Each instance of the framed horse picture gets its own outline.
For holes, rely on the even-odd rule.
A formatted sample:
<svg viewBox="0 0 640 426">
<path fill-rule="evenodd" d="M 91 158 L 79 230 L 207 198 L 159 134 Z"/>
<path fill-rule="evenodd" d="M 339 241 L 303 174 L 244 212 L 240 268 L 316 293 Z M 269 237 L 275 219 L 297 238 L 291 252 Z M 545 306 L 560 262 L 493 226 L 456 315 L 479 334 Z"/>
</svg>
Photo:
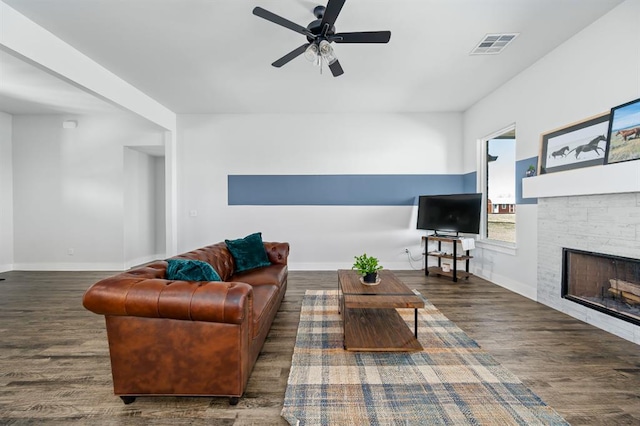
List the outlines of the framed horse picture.
<svg viewBox="0 0 640 426">
<path fill-rule="evenodd" d="M 610 115 L 608 112 L 550 131 L 541 135 L 539 159 L 538 163 L 539 167 L 538 174 L 550 173 L 579 168 L 604 164 Z"/>
<path fill-rule="evenodd" d="M 612 108 L 608 134 L 608 140 L 606 158 L 606 164 L 610 164 L 625 161 L 636 160 L 640 158 L 640 98 L 616 107 Z"/>
</svg>

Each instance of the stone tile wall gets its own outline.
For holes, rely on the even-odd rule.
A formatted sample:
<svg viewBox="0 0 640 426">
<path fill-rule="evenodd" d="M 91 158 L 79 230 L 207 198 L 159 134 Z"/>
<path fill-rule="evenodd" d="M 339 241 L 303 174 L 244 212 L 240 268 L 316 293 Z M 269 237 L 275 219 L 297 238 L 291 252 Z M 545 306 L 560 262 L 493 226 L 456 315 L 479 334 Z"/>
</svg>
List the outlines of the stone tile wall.
<svg viewBox="0 0 640 426">
<path fill-rule="evenodd" d="M 562 251 L 564 247 L 640 259 L 640 193 L 625 193 L 597 195 L 544 198 L 538 198 L 538 278 L 537 297 L 539 302 L 640 345 L 640 326 L 635 325 L 561 298 L 562 264 Z"/>
</svg>

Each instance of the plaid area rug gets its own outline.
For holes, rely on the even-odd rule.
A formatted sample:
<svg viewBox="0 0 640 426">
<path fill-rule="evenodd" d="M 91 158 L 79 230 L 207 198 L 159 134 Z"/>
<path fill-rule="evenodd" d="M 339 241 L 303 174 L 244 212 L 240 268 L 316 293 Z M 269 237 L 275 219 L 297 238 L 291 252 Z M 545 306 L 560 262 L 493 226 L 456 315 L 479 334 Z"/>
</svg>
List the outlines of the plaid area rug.
<svg viewBox="0 0 640 426">
<path fill-rule="evenodd" d="M 499 364 L 475 342 L 426 300 L 424 309 L 419 310 L 419 339 L 424 351 L 409 353 L 351 352 L 343 350 L 342 322 L 337 310 L 338 304 L 337 291 L 317 291 L 307 290 L 303 300 L 300 320 L 284 404 L 281 415 L 292 425 L 552 425 L 568 425 L 566 421 L 525 386 L 520 380 Z M 414 310 L 401 308 L 400 313 L 413 330 Z"/>
</svg>

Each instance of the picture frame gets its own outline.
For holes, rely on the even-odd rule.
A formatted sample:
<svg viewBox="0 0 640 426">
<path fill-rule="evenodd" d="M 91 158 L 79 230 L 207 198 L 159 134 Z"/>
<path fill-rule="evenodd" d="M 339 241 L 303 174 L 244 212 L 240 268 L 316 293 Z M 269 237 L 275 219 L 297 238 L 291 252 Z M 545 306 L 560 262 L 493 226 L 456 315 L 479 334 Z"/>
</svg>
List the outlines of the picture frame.
<svg viewBox="0 0 640 426">
<path fill-rule="evenodd" d="M 605 112 L 551 131 L 541 135 L 538 169 L 538 175 L 605 164 L 607 138 L 609 126 L 610 112 Z"/>
<path fill-rule="evenodd" d="M 608 134 L 606 158 L 606 164 L 610 164 L 640 159 L 640 98 L 615 107 L 611 109 L 611 117 L 609 125 Z"/>
</svg>

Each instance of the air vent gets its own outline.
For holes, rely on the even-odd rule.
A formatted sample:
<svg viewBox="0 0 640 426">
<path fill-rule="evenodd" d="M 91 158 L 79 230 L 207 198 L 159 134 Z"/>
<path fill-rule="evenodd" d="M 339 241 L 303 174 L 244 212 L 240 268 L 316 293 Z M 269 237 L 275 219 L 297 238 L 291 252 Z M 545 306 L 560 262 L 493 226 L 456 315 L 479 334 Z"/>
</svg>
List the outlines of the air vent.
<svg viewBox="0 0 640 426">
<path fill-rule="evenodd" d="M 506 33 L 504 34 L 487 34 L 470 53 L 472 55 L 489 55 L 498 54 L 504 50 L 506 46 L 510 44 L 520 33 Z"/>
</svg>

